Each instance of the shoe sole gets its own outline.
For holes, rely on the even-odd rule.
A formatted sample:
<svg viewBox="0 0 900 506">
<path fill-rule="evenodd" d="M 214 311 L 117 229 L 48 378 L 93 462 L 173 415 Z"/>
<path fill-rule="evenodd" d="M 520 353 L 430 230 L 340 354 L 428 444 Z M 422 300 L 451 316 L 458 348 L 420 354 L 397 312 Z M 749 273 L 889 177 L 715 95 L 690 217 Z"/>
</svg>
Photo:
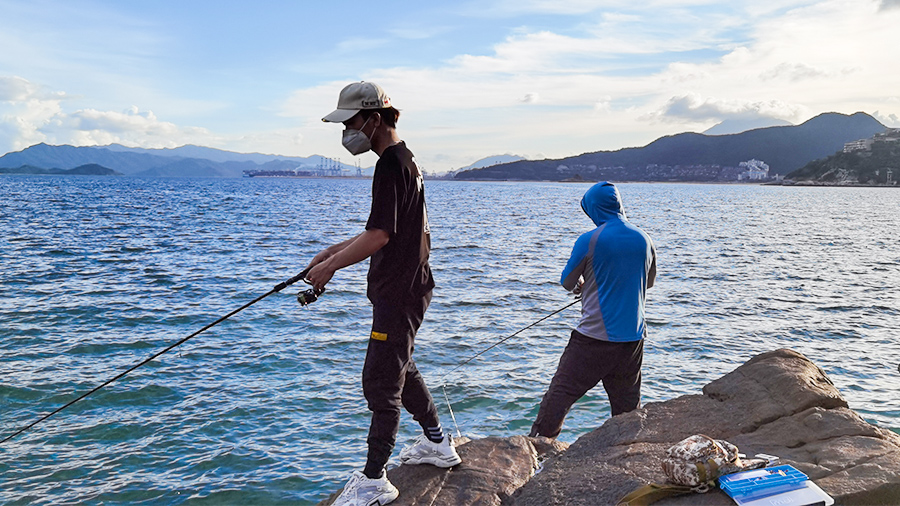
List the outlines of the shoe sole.
<svg viewBox="0 0 900 506">
<path fill-rule="evenodd" d="M 365 506 L 384 506 L 396 500 L 399 496 L 399 491 L 395 494 L 390 494 L 385 497 L 380 497 L 373 500 Z"/>
<path fill-rule="evenodd" d="M 457 456 L 458 457 L 446 459 L 439 457 L 426 457 L 419 459 L 408 458 L 404 459 L 401 456 L 401 463 L 410 465 L 427 464 L 433 465 L 440 468 L 449 468 L 461 463 L 461 458 Z"/>
</svg>

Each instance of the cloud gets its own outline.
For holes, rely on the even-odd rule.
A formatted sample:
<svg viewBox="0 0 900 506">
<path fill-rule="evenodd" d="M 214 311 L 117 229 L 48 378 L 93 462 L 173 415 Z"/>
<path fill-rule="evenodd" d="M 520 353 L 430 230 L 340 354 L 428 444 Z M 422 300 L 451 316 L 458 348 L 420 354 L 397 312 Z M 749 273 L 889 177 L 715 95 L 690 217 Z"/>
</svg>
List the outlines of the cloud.
<svg viewBox="0 0 900 506">
<path fill-rule="evenodd" d="M 638 9 L 616 2 L 584 2 L 568 6 L 588 13 L 577 25 L 551 29 L 548 24 L 514 29 L 487 51 L 467 53 L 421 67 L 368 68 L 359 78 L 379 82 L 403 111 L 402 131 L 414 130 L 418 158 L 437 165 L 437 153 L 459 166 L 500 151 L 530 154 L 539 148 L 546 156 L 558 157 L 593 150 L 642 145 L 661 136 L 725 121 L 781 120 L 796 124 L 822 112 L 884 111 L 884 117 L 900 113 L 900 107 L 884 95 L 895 92 L 900 58 L 884 41 L 895 31 L 895 14 L 877 15 L 874 1 L 868 9 L 836 0 L 775 2 L 765 1 L 748 6 L 723 5 L 711 10 L 706 4 L 674 1 L 655 3 L 660 9 Z M 354 78 L 294 91 L 283 114 L 307 119 L 303 129 L 307 146 L 336 145 L 334 130 L 321 130 L 319 119 L 333 107 L 339 90 Z M 521 9 L 550 9 L 550 2 L 523 3 Z M 540 120 L 541 135 L 531 126 Z M 540 110 L 530 107 L 539 99 Z"/>
<path fill-rule="evenodd" d="M 322 49 L 317 44 L 261 58 L 268 65 L 289 69 L 290 75 L 258 73 L 230 67 L 233 62 L 247 63 L 229 54 L 210 72 L 198 59 L 176 50 L 176 35 L 160 37 L 152 19 L 144 26 L 137 15 L 120 28 L 146 34 L 110 49 L 108 41 L 121 39 L 98 30 L 89 45 L 60 43 L 81 32 L 67 30 L 36 51 L 14 44 L 15 36 L 26 42 L 33 31 L 0 30 L 0 46 L 13 49 L 0 54 L 0 65 L 28 78 L 0 77 L 0 145 L 14 142 L 20 147 L 39 141 L 101 144 L 111 142 L 168 146 L 194 142 L 245 150 L 347 157 L 339 143 L 341 127 L 319 121 L 335 106 L 340 88 L 361 78 L 382 84 L 402 111 L 401 129 L 424 164 L 460 166 L 501 151 L 557 157 L 593 150 L 642 145 L 658 137 L 729 119 L 778 118 L 796 123 L 823 111 L 853 112 L 879 110 L 886 121 L 900 114 L 900 102 L 890 100 L 898 88 L 899 53 L 883 41 L 892 40 L 900 17 L 900 0 L 761 0 L 754 2 L 716 2 L 712 0 L 650 0 L 642 4 L 623 0 L 465 0 L 442 10 L 443 16 L 425 16 L 419 8 L 406 9 L 401 29 L 382 24 L 377 30 L 357 30 L 351 35 L 330 34 L 316 41 L 331 49 L 316 59 L 305 52 Z M 86 99 L 51 93 L 36 82 L 66 82 L 66 90 L 91 93 Z M 189 75 L 170 72 L 169 63 L 186 59 L 198 65 Z M 205 121 L 213 129 L 234 129 L 227 136 L 180 124 Z M 266 122 L 276 127 L 253 130 Z M 141 107 L 121 110 L 133 102 Z M 433 34 L 435 22 L 444 28 Z M 215 75 L 215 84 L 203 79 Z"/>
<path fill-rule="evenodd" d="M 605 95 L 596 100 L 594 104 L 594 110 L 602 112 L 608 112 L 611 110 L 612 102 L 612 97 L 608 95 Z"/>
<path fill-rule="evenodd" d="M 810 79 L 828 77 L 829 73 L 823 70 L 801 63 L 781 63 L 767 72 L 762 73 L 760 77 L 765 80 L 780 79 L 786 79 L 794 82 L 806 79 Z"/>
<path fill-rule="evenodd" d="M 186 144 L 213 143 L 218 139 L 206 129 L 194 127 L 181 127 L 173 123 L 159 120 L 152 111 L 141 112 L 136 105 L 126 110 L 119 112 L 90 109 L 78 110 L 60 117 L 59 126 L 54 133 L 57 138 L 67 137 L 79 145 L 105 145 L 113 143 L 150 148 L 173 148 Z"/>
<path fill-rule="evenodd" d="M 12 102 L 25 100 L 36 93 L 36 87 L 25 79 L 15 76 L 0 76 L 0 101 L 5 101 Z"/>
<path fill-rule="evenodd" d="M 894 128 L 900 127 L 900 115 L 891 113 L 885 114 L 880 113 L 879 111 L 875 111 L 872 115 L 874 117 L 886 126 Z"/>
<path fill-rule="evenodd" d="M 106 145 L 112 143 L 151 148 L 174 147 L 189 143 L 199 143 L 214 144 L 223 140 L 205 129 L 193 127 L 181 127 L 173 123 L 159 120 L 152 111 L 142 112 L 135 106 L 121 112 L 83 109 L 67 112 L 64 105 L 75 99 L 62 92 L 49 92 L 43 86 L 15 76 L 0 76 L 0 132 L 4 133 L 0 139 L 0 151 L 20 150 L 37 143 L 85 145 Z"/>
<path fill-rule="evenodd" d="M 649 120 L 702 122 L 730 120 L 749 120 L 763 118 L 772 118 L 786 120 L 796 119 L 802 110 L 800 106 L 776 100 L 761 102 L 755 102 L 730 99 L 703 98 L 695 93 L 686 96 L 672 97 L 663 108 L 643 117 Z"/>
<path fill-rule="evenodd" d="M 25 79 L 15 76 L 0 76 L 0 125 L 4 134 L 0 139 L 0 149 L 7 151 L 21 149 L 48 139 L 42 130 L 53 124 L 62 112 L 61 102 L 66 98 L 64 93 L 46 91 L 45 89 Z"/>
<path fill-rule="evenodd" d="M 63 92 L 52 92 L 45 88 L 18 76 L 0 76 L 0 102 L 7 102 L 12 103 L 25 102 L 33 100 L 56 102 L 70 98 Z"/>
<path fill-rule="evenodd" d="M 126 134 L 132 132 L 139 132 L 149 135 L 171 135 L 178 132 L 178 127 L 172 123 L 159 121 L 152 111 L 142 112 L 135 106 L 121 112 L 101 111 L 90 109 L 75 111 L 68 118 L 74 129 L 84 131 L 105 131 L 112 134 Z"/>
</svg>

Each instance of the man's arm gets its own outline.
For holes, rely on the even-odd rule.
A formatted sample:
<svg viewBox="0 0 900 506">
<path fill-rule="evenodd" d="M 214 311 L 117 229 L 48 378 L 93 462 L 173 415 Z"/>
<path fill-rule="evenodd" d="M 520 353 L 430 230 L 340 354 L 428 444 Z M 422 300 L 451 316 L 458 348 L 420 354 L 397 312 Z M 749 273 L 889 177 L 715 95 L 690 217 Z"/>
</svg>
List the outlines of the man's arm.
<svg viewBox="0 0 900 506">
<path fill-rule="evenodd" d="M 648 273 L 647 280 L 647 287 L 648 289 L 654 286 L 657 273 L 657 259 L 655 247 L 652 247 L 652 262 Z"/>
<path fill-rule="evenodd" d="M 586 255 L 590 238 L 587 234 L 580 237 L 576 241 L 569 259 L 561 275 L 560 282 L 565 289 L 569 291 L 573 291 L 580 286 L 582 282 L 581 278 L 585 268 Z"/>
<path fill-rule="evenodd" d="M 316 256 L 311 264 L 313 267 L 307 275 L 308 279 L 316 290 L 322 290 L 337 270 L 359 262 L 369 257 L 387 244 L 390 238 L 388 232 L 373 227 L 353 238 L 328 248 Z M 325 256 L 317 262 L 320 256 Z"/>
<path fill-rule="evenodd" d="M 341 251 L 358 238 L 361 234 L 358 235 L 339 243 L 332 245 L 315 255 L 307 267 L 307 269 L 310 269 L 333 255 Z"/>
</svg>

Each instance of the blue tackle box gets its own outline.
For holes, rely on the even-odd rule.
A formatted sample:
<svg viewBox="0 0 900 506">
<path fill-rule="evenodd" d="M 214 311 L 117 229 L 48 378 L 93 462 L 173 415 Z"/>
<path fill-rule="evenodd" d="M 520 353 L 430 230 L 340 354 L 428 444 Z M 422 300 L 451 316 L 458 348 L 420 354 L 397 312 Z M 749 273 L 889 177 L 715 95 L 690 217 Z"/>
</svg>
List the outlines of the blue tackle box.
<svg viewBox="0 0 900 506">
<path fill-rule="evenodd" d="M 804 473 L 789 465 L 778 466 L 747 471 L 727 475 L 719 478 L 719 487 L 734 499 L 743 502 L 767 496 L 798 489 L 803 488 L 808 478 Z"/>
</svg>

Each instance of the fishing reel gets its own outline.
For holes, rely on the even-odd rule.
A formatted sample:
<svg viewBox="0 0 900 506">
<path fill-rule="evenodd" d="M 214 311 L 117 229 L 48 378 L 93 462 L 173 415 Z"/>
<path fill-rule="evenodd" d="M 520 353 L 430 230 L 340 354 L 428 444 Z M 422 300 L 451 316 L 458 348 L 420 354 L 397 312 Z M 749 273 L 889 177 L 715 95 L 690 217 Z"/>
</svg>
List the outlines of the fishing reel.
<svg viewBox="0 0 900 506">
<path fill-rule="evenodd" d="M 301 291 L 297 294 L 297 300 L 300 305 L 304 307 L 316 301 L 318 298 L 325 290 L 317 290 L 313 288 L 310 288 L 305 290 Z"/>
</svg>

